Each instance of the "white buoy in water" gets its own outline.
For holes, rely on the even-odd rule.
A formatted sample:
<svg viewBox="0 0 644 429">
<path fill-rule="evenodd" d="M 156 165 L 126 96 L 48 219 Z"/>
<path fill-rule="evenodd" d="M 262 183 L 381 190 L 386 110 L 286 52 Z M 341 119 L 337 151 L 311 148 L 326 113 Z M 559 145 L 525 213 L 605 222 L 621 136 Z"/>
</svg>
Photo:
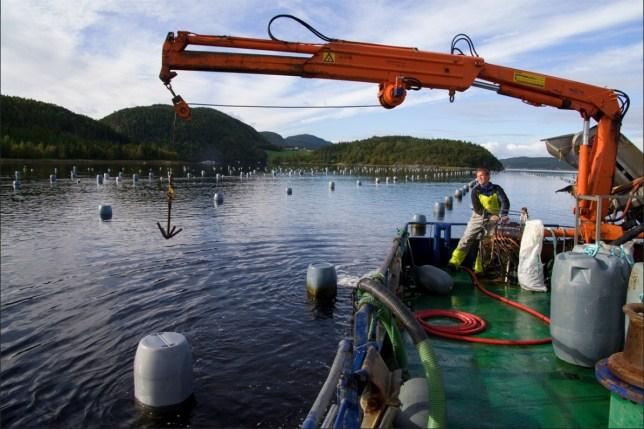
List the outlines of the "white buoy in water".
<svg viewBox="0 0 644 429">
<path fill-rule="evenodd" d="M 335 183 L 334 181 L 330 181 L 328 186 L 331 191 L 335 190 Z"/>
<path fill-rule="evenodd" d="M 288 195 L 292 195 L 292 189 L 291 187 L 287 187 L 286 190 L 286 194 Z"/>
<path fill-rule="evenodd" d="M 18 180 L 14 180 L 12 183 L 13 189 L 16 190 L 20 189 L 21 185 L 21 182 Z"/>
<path fill-rule="evenodd" d="M 356 183 L 357 186 L 362 186 L 362 184 L 361 180 L 357 180 Z"/>
<path fill-rule="evenodd" d="M 96 176 L 96 181 L 97 185 L 101 185 L 103 182 L 103 176 L 99 175 Z"/>
<path fill-rule="evenodd" d="M 461 199 L 463 194 L 461 190 L 459 189 L 457 189 L 454 193 L 454 197 L 459 200 Z"/>
<path fill-rule="evenodd" d="M 49 177 L 50 183 L 55 183 L 57 179 L 56 180 L 56 176 L 55 174 L 51 174 Z"/>
<path fill-rule="evenodd" d="M 452 196 L 445 196 L 444 200 L 445 206 L 448 210 L 451 210 L 453 205 L 453 200 Z"/>
<path fill-rule="evenodd" d="M 203 170 L 201 170 L 201 177 L 205 177 L 205 171 Z"/>
<path fill-rule="evenodd" d="M 222 192 L 216 192 L 213 197 L 213 198 L 215 205 L 222 204 L 223 204 L 224 200 L 224 193 Z"/>
<path fill-rule="evenodd" d="M 375 184 L 379 184 L 380 182 L 380 180 L 377 176 L 375 179 Z"/>
<path fill-rule="evenodd" d="M 426 216 L 422 214 L 414 214 L 411 221 L 413 223 L 418 223 L 410 225 L 411 235 L 414 236 L 424 236 L 426 232 Z"/>
<path fill-rule="evenodd" d="M 334 265 L 324 262 L 319 262 L 308 265 L 306 286 L 308 294 L 317 299 L 331 299 L 335 298 L 337 291 L 337 275 Z"/>
<path fill-rule="evenodd" d="M 136 183 L 137 182 L 139 178 L 137 174 L 133 174 L 132 179 L 133 183 Z"/>
<path fill-rule="evenodd" d="M 152 408 L 175 406 L 183 403 L 189 399 L 193 393 L 192 355 L 189 344 L 184 335 L 174 332 L 162 332 L 145 336 L 139 343 L 134 360 L 134 392 L 135 398 L 139 403 Z"/>
<path fill-rule="evenodd" d="M 103 221 L 110 220 L 112 217 L 112 209 L 111 205 L 100 205 L 98 206 L 99 214 L 100 216 Z"/>
</svg>

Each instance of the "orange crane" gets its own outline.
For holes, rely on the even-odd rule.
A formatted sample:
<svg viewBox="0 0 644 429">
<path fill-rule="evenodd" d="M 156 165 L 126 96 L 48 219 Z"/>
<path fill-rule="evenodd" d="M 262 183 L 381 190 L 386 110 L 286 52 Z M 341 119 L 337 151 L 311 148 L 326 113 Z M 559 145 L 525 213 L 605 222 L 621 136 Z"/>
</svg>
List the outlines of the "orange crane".
<svg viewBox="0 0 644 429">
<path fill-rule="evenodd" d="M 628 107 L 628 98 L 623 92 L 547 75 L 488 63 L 477 54 L 468 36 L 461 34 L 453 38 L 451 54 L 422 51 L 412 48 L 330 39 L 297 18 L 287 15 L 278 15 L 271 20 L 268 27 L 271 40 L 226 36 L 200 35 L 184 31 L 168 34 L 163 45 L 160 78 L 172 94 L 177 115 L 186 120 L 190 118 L 190 110 L 186 102 L 172 90 L 171 81 L 177 74 L 175 70 L 209 71 L 296 76 L 307 78 L 328 79 L 374 83 L 378 85 L 378 99 L 383 107 L 390 109 L 400 105 L 405 99 L 407 91 L 425 88 L 447 90 L 452 102 L 457 91 L 465 91 L 472 87 L 487 89 L 509 97 L 517 98 L 534 106 L 549 106 L 561 109 L 578 111 L 583 119 L 585 137 L 579 151 L 579 161 L 577 181 L 577 196 L 604 196 L 594 201 L 580 199 L 577 209 L 580 220 L 580 232 L 585 242 L 592 242 L 598 232 L 602 240 L 615 240 L 623 235 L 622 227 L 602 221 L 608 213 L 608 196 L 611 192 L 615 168 L 621 121 Z M 270 25 L 276 18 L 292 18 L 304 25 L 327 43 L 317 44 L 280 41 L 271 34 Z M 591 118 L 599 123 L 595 141 L 588 138 L 589 122 Z M 456 45 L 461 40 L 469 44 L 471 55 L 465 55 Z M 188 50 L 192 46 L 204 46 L 222 48 L 215 51 Z M 280 54 L 255 53 L 251 51 L 272 51 Z M 573 231 L 563 231 L 563 235 L 572 235 Z M 601 201 L 601 209 L 598 215 L 596 208 Z"/>
</svg>

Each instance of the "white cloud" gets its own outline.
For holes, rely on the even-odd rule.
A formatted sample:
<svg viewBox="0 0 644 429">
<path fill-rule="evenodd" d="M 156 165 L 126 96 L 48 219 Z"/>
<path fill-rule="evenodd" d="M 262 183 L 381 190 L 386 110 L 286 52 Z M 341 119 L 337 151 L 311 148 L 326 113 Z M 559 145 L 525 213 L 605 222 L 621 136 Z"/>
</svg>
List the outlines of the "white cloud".
<svg viewBox="0 0 644 429">
<path fill-rule="evenodd" d="M 170 96 L 158 79 L 161 46 L 167 31 L 186 30 L 202 33 L 266 38 L 265 24 L 275 13 L 290 13 L 301 17 L 329 36 L 358 41 L 417 47 L 447 53 L 453 34 L 464 31 L 472 36 L 482 57 L 489 61 L 622 89 L 632 94 L 632 106 L 623 128 L 632 139 L 642 140 L 642 40 L 633 40 L 632 33 L 642 33 L 642 2 L 625 1 L 589 3 L 580 9 L 578 3 L 547 0 L 537 3 L 519 0 L 462 1 L 434 0 L 429 2 L 380 0 L 376 1 L 334 2 L 300 0 L 215 2 L 123 1 L 106 0 L 87 2 L 8 0 L 1 2 L 1 92 L 55 103 L 97 119 L 121 108 L 156 103 L 169 103 Z M 524 151 L 541 155 L 532 145 L 541 138 L 576 130 L 582 122 L 574 122 L 574 114 L 529 107 L 477 89 L 458 94 L 454 105 L 448 104 L 446 91 L 410 92 L 405 103 L 390 112 L 373 109 L 321 110 L 282 110 L 220 109 L 261 130 L 273 130 L 286 135 L 307 131 L 331 140 L 348 140 L 347 136 L 367 137 L 374 134 L 399 133 L 423 136 L 445 133 L 447 137 L 483 142 L 508 156 Z M 376 103 L 377 85 L 287 77 L 213 73 L 183 72 L 173 82 L 175 89 L 189 102 L 237 104 L 290 104 L 315 105 Z M 319 43 L 308 31 L 283 19 L 274 23 L 275 34 L 286 39 Z M 576 51 L 568 46 L 593 39 L 593 50 Z"/>
</svg>

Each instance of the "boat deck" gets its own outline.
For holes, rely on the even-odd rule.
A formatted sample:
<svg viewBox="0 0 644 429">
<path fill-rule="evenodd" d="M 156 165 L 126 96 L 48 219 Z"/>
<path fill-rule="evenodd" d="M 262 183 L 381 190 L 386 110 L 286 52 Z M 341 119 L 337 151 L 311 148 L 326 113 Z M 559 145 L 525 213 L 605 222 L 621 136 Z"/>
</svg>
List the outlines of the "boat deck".
<svg viewBox="0 0 644 429">
<path fill-rule="evenodd" d="M 575 366 L 558 359 L 555 355 L 551 344 L 524 346 L 500 346 L 456 341 L 430 336 L 442 370 L 444 379 L 448 427 L 453 428 L 566 428 L 581 427 L 586 428 L 607 427 L 610 393 L 595 380 L 594 369 Z M 508 339 L 540 339 L 549 337 L 549 327 L 543 322 L 530 315 L 486 295 L 473 286 L 467 272 L 454 273 L 455 286 L 450 296 L 421 295 L 412 299 L 414 310 L 433 309 L 456 309 L 472 313 L 484 318 L 488 325 L 486 331 L 476 335 L 482 337 Z M 496 284 L 488 282 L 484 284 L 490 291 L 526 305 L 548 316 L 550 294 L 524 291 L 518 285 Z M 408 351 L 411 376 L 422 376 L 423 372 L 411 345 Z M 432 319 L 431 324 L 454 323 L 443 319 Z"/>
</svg>

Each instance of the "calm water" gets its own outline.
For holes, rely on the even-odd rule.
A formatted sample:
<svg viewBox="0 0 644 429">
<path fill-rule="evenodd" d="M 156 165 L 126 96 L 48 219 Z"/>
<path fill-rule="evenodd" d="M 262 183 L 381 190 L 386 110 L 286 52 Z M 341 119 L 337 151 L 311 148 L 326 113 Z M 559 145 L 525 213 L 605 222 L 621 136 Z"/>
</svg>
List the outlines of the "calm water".
<svg viewBox="0 0 644 429">
<path fill-rule="evenodd" d="M 163 239 L 155 223 L 166 219 L 165 186 L 147 178 L 147 167 L 142 167 L 145 178 L 133 187 L 130 175 L 139 167 L 127 167 L 124 183 L 96 186 L 95 172 L 86 171 L 79 184 L 69 179 L 68 167 L 59 166 L 59 181 L 52 186 L 46 178 L 54 166 L 37 165 L 23 173 L 22 188 L 15 192 L 10 186 L 15 166 L 3 165 L 1 187 L 1 370 L 0 409 L 3 427 L 136 427 L 187 425 L 194 427 L 293 427 L 299 424 L 311 405 L 333 359 L 338 341 L 350 332 L 350 288 L 340 287 L 335 308 L 319 310 L 307 300 L 304 286 L 308 263 L 326 261 L 336 264 L 340 285 L 349 285 L 382 262 L 397 228 L 418 212 L 431 217 L 432 204 L 462 185 L 465 179 L 439 183 L 415 182 L 375 185 L 372 177 L 361 176 L 362 187 L 356 187 L 357 176 L 328 175 L 280 176 L 228 177 L 216 183 L 215 178 L 176 179 L 178 196 L 173 206 L 173 223 L 184 230 L 170 241 Z M 176 331 L 185 334 L 193 349 L 196 405 L 185 419 L 169 422 L 152 421 L 138 410 L 133 401 L 133 359 L 139 339 L 158 331 Z M 501 173 L 491 179 L 505 188 L 514 210 L 527 205 L 532 216 L 551 223 L 572 224 L 572 197 L 553 191 L 566 185 L 568 176 L 539 176 L 517 173 Z M 470 212 L 469 195 L 447 212 L 445 221 L 466 221 Z M 114 216 L 111 222 L 99 221 L 97 205 L 112 204 Z M 224 190 L 225 204 L 214 207 L 213 192 Z M 336 191 L 328 190 L 328 180 L 336 181 Z M 291 185 L 294 195 L 286 196 L 285 187 Z"/>
</svg>

